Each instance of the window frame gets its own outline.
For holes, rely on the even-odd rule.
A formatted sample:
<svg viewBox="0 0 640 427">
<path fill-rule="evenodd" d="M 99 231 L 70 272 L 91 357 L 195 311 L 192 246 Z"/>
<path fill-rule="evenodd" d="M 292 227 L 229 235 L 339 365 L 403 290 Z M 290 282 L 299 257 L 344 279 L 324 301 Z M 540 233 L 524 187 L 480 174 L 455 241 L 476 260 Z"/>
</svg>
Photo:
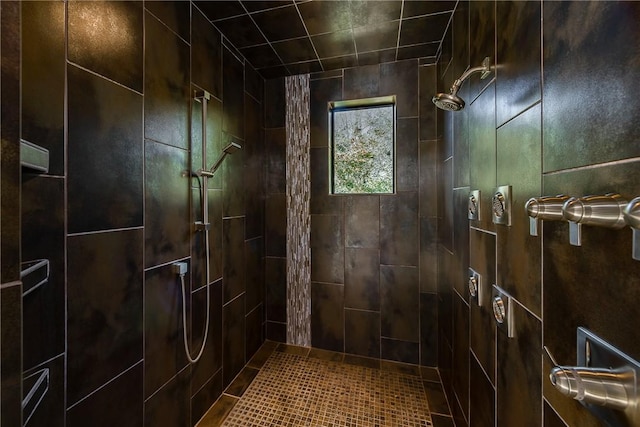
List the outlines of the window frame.
<svg viewBox="0 0 640 427">
<path fill-rule="evenodd" d="M 332 101 L 328 103 L 328 133 L 329 137 L 328 160 L 329 164 L 328 171 L 329 186 L 328 191 L 331 196 L 372 195 L 396 195 L 397 187 L 397 116 L 396 95 L 375 97 L 359 99 L 338 101 Z M 392 106 L 392 147 L 391 151 L 392 155 L 392 188 L 391 192 L 366 192 L 362 193 L 344 192 L 335 192 L 335 173 L 334 148 L 335 144 L 334 131 L 334 112 L 385 107 Z"/>
</svg>

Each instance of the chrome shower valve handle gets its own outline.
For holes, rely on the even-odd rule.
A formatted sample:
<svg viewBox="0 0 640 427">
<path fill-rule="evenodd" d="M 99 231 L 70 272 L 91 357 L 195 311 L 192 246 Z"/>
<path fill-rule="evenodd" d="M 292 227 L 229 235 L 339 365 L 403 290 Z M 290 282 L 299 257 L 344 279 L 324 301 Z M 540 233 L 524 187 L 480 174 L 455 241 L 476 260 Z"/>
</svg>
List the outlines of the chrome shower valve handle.
<svg viewBox="0 0 640 427">
<path fill-rule="evenodd" d="M 559 221 L 563 219 L 562 209 L 563 205 L 569 198 L 569 196 L 563 195 L 559 195 L 555 196 L 545 196 L 529 199 L 525 205 L 525 209 L 529 217 L 530 223 L 530 236 L 538 236 L 539 220 L 552 221 Z"/>
</svg>

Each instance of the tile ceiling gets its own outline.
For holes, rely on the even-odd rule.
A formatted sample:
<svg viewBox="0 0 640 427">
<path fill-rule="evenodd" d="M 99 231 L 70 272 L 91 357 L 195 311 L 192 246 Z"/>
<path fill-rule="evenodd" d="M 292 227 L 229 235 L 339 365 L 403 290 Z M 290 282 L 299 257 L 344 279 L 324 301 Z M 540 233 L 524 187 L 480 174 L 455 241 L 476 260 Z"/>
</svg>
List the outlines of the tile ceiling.
<svg viewBox="0 0 640 427">
<path fill-rule="evenodd" d="M 296 74 L 324 71 L 422 57 L 426 63 L 434 63 L 457 1 L 393 0 L 288 0 L 270 1 L 244 0 L 240 1 L 195 1 L 197 5 L 246 60 L 266 78 L 272 78 Z"/>
</svg>

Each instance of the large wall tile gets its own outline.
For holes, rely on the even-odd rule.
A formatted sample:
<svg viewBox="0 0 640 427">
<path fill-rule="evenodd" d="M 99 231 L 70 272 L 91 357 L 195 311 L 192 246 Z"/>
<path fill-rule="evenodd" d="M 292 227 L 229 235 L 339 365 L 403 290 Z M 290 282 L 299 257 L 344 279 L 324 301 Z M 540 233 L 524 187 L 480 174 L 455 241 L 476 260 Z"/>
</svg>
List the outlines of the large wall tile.
<svg viewBox="0 0 640 427">
<path fill-rule="evenodd" d="M 379 248 L 380 212 L 380 197 L 376 195 L 358 195 L 356 196 L 349 196 L 344 198 L 345 222 L 345 245 L 348 247 L 361 248 Z"/>
<path fill-rule="evenodd" d="M 21 215 L 22 227 L 21 239 L 23 243 L 21 257 L 22 263 L 42 259 L 49 259 L 49 275 L 48 282 L 22 298 L 22 322 L 23 369 L 27 370 L 64 352 L 65 348 L 65 245 L 66 241 L 64 231 L 64 180 L 59 178 L 39 177 L 32 177 L 22 181 Z M 29 279 L 25 278 L 23 282 L 23 292 L 26 291 L 24 283 Z"/>
<path fill-rule="evenodd" d="M 380 274 L 379 249 L 368 249 L 346 248 L 345 251 L 344 279 L 345 295 L 345 307 L 368 310 L 380 311 Z"/>
<path fill-rule="evenodd" d="M 470 262 L 469 266 L 481 275 L 482 297 L 479 307 L 474 301 L 470 305 L 470 347 L 482 367 L 489 377 L 493 384 L 495 384 L 495 362 L 496 352 L 495 348 L 496 338 L 496 323 L 494 319 L 491 303 L 492 286 L 496 281 L 496 235 L 476 230 L 470 230 Z"/>
<path fill-rule="evenodd" d="M 142 230 L 123 231 L 76 236 L 68 238 L 67 326 L 67 404 L 72 405 L 142 359 L 143 351 L 143 280 L 142 257 L 143 251 Z M 140 382 L 140 391 L 142 394 L 142 382 Z"/>
<path fill-rule="evenodd" d="M 496 381 L 497 399 L 497 411 L 496 415 L 498 427 L 518 425 L 535 427 L 541 425 L 541 398 L 542 394 L 541 385 L 541 369 L 542 327 L 540 320 L 534 317 L 519 304 L 515 304 L 513 310 L 514 314 L 515 338 L 508 338 L 503 330 L 498 331 L 497 338 L 497 364 L 498 368 Z"/>
<path fill-rule="evenodd" d="M 26 370 L 23 375 L 24 379 L 31 377 L 31 379 L 39 377 L 41 369 L 49 369 L 49 389 L 31 416 L 27 422 L 26 410 L 23 414 L 23 421 L 26 425 L 56 427 L 65 427 L 65 406 L 64 402 L 65 390 L 65 363 L 64 354 L 61 355 L 38 366 L 31 370 Z M 23 391 L 23 399 L 30 390 L 27 386 L 27 380 L 24 380 Z"/>
<path fill-rule="evenodd" d="M 343 78 L 343 95 L 344 99 L 358 99 L 379 96 L 380 78 L 380 66 L 376 64 L 368 66 L 344 69 Z"/>
<path fill-rule="evenodd" d="M 144 403 L 144 412 L 145 426 L 154 427 L 166 426 L 167 427 L 189 427 L 193 425 L 190 419 L 189 378 L 189 367 L 187 367 L 168 382 L 155 394 Z"/>
<path fill-rule="evenodd" d="M 437 294 L 433 293 L 420 293 L 420 365 L 425 366 L 438 366 L 438 307 Z"/>
<path fill-rule="evenodd" d="M 172 0 L 167 1 L 151 2 L 146 2 L 144 6 L 149 11 L 174 32 L 188 43 L 191 39 L 190 5 L 185 2 Z M 197 26 L 194 22 L 193 27 Z"/>
<path fill-rule="evenodd" d="M 419 342 L 419 328 L 415 328 L 419 323 L 419 286 L 418 269 L 414 267 L 394 266 L 381 265 L 380 270 L 380 288 L 381 334 L 385 337 L 414 342 Z"/>
<path fill-rule="evenodd" d="M 145 77 L 144 82 L 145 106 L 145 137 L 159 142 L 183 148 L 189 147 L 189 108 L 191 96 L 189 83 L 190 71 L 189 46 L 148 12 L 145 17 Z"/>
<path fill-rule="evenodd" d="M 342 218 L 336 215 L 311 215 L 311 230 L 310 241 L 311 248 L 335 248 L 344 246 L 344 228 L 342 222 Z"/>
<path fill-rule="evenodd" d="M 286 322 L 287 318 L 286 314 L 287 302 L 287 290 L 286 258 L 265 257 L 266 306 L 267 320 L 281 322 Z"/>
<path fill-rule="evenodd" d="M 244 309 L 245 297 L 242 295 L 223 307 L 223 385 L 228 386 L 235 377 L 241 370 L 245 363 L 244 339 L 245 335 L 245 320 Z"/>
<path fill-rule="evenodd" d="M 20 308 L 21 308 L 22 287 L 18 281 L 11 284 L 6 284 L 0 291 L 0 321 L 1 327 L 0 331 L 3 347 L 0 356 L 0 364 L 2 365 L 1 386 L 2 397 L 1 404 L 2 412 L 0 419 L 4 425 L 20 425 L 22 396 L 22 353 L 21 344 L 22 329 Z"/>
<path fill-rule="evenodd" d="M 470 189 L 481 191 L 481 204 L 480 221 L 472 221 L 471 224 L 487 230 L 494 230 L 495 226 L 491 219 L 491 201 L 496 185 L 496 140 L 495 109 L 495 86 L 491 85 L 469 107 L 469 135 L 470 157 Z"/>
<path fill-rule="evenodd" d="M 380 85 L 379 90 L 381 96 L 392 95 L 396 95 L 396 109 L 398 118 L 407 117 L 418 117 L 418 104 L 419 92 L 415 90 L 418 86 L 419 76 L 419 70 L 416 59 L 388 63 L 380 65 Z"/>
<path fill-rule="evenodd" d="M 469 411 L 470 352 L 469 349 L 469 307 L 466 303 L 458 294 L 453 292 L 453 369 L 452 373 L 453 379 L 453 388 L 463 411 L 465 419 L 468 419 Z"/>
<path fill-rule="evenodd" d="M 420 90 L 419 103 L 420 131 L 419 135 L 421 140 L 435 140 L 437 137 L 437 115 L 436 108 L 431 100 L 435 93 L 435 89 L 437 78 L 437 66 L 425 66 L 419 68 L 419 92 Z"/>
<path fill-rule="evenodd" d="M 453 189 L 453 195 L 454 203 L 453 218 L 454 230 L 453 228 L 455 261 L 453 275 L 454 283 L 454 287 L 463 298 L 468 302 L 468 288 L 467 283 L 470 252 L 469 245 L 469 222 L 467 216 L 467 212 L 469 187 Z"/>
<path fill-rule="evenodd" d="M 244 218 L 241 217 L 237 218 L 225 219 L 223 223 L 223 279 L 224 277 L 223 288 L 224 302 L 227 303 L 245 291 L 245 262 L 244 239 Z"/>
<path fill-rule="evenodd" d="M 70 61 L 137 91 L 142 93 L 143 69 L 143 17 L 142 2 L 134 2 L 106 1 L 104 2 L 71 2 L 68 6 L 68 56 Z"/>
<path fill-rule="evenodd" d="M 315 282 L 320 282 L 342 284 L 345 282 L 345 249 L 341 247 L 332 248 L 322 247 L 311 248 L 311 280 Z"/>
<path fill-rule="evenodd" d="M 269 193 L 286 193 L 286 135 L 285 128 L 281 127 L 279 128 L 265 129 L 265 145 L 267 165 L 267 182 L 266 186 Z"/>
<path fill-rule="evenodd" d="M 328 147 L 330 139 L 328 133 L 329 128 L 328 117 L 329 117 L 328 106 L 329 102 L 342 100 L 342 77 L 337 78 L 323 79 L 310 81 L 310 143 L 312 148 L 319 147 Z"/>
<path fill-rule="evenodd" d="M 181 175 L 188 167 L 188 153 L 184 150 L 146 140 L 145 145 L 145 225 L 146 229 L 145 238 L 145 266 L 150 267 L 175 259 L 187 257 L 189 253 L 189 233 L 193 226 L 189 219 L 189 179 Z"/>
<path fill-rule="evenodd" d="M 142 222 L 143 182 L 142 97 L 127 89 L 71 65 L 68 69 L 69 91 L 68 96 L 68 151 L 68 232 L 72 233 L 141 226 Z"/>
<path fill-rule="evenodd" d="M 265 268 L 264 267 L 264 241 L 261 237 L 245 241 L 244 246 L 245 274 L 246 306 L 247 313 L 253 309 L 264 301 Z"/>
<path fill-rule="evenodd" d="M 419 343 L 405 341 L 382 337 L 381 340 L 381 359 L 390 360 L 415 365 L 419 364 L 420 354 L 420 347 Z"/>
<path fill-rule="evenodd" d="M 496 398 L 495 394 L 495 390 L 475 358 L 471 356 L 470 377 L 470 403 L 469 424 L 473 426 L 486 427 L 493 427 L 495 423 L 494 407 Z"/>
<path fill-rule="evenodd" d="M 150 396 L 188 364 L 183 345 L 182 300 L 183 296 L 181 292 L 180 280 L 173 271 L 171 266 L 164 266 L 145 272 L 144 313 L 144 336 L 145 358 L 144 362 L 145 380 L 145 399 Z M 185 289 L 187 301 L 187 310 L 191 313 L 189 277 L 185 277 Z"/>
<path fill-rule="evenodd" d="M 405 119 L 398 119 L 396 122 L 396 165 L 397 169 L 396 178 L 396 191 L 414 191 L 418 190 L 419 167 L 419 152 L 418 130 L 419 120 L 416 118 L 409 118 Z"/>
<path fill-rule="evenodd" d="M 224 48 L 223 53 L 223 131 L 240 139 L 244 139 L 244 128 L 243 124 L 244 110 L 244 76 L 243 63 L 238 60 L 228 49 Z"/>
<path fill-rule="evenodd" d="M 265 105 L 270 106 L 265 109 L 265 121 L 264 119 L 265 128 L 276 128 L 285 126 L 285 112 L 286 104 L 285 97 L 284 78 L 280 78 L 276 79 L 270 79 L 265 81 Z"/>
<path fill-rule="evenodd" d="M 265 236 L 266 242 L 265 247 L 266 251 L 265 256 L 286 257 L 286 195 L 282 193 L 276 194 L 267 194 L 265 206 L 265 214 L 266 218 L 265 227 Z"/>
<path fill-rule="evenodd" d="M 22 138 L 49 150 L 49 173 L 55 175 L 64 175 L 64 129 L 65 65 L 65 4 L 61 2 L 22 2 L 22 64 L 21 68 L 22 76 Z"/>
<path fill-rule="evenodd" d="M 312 346 L 323 349 L 341 352 L 344 352 L 345 316 L 343 309 L 344 303 L 344 286 L 340 285 L 320 283 L 312 282 L 311 290 L 312 294 L 311 329 Z"/>
<path fill-rule="evenodd" d="M 640 156 L 640 146 L 636 143 L 640 136 L 636 112 L 640 110 L 640 99 L 636 83 L 640 77 L 637 51 L 630 52 L 626 47 L 640 44 L 640 33 L 633 30 L 640 17 L 640 3 L 595 2 L 586 7 L 579 2 L 544 2 L 543 59 L 544 67 L 543 110 L 544 172 Z"/>
<path fill-rule="evenodd" d="M 438 272 L 438 257 L 437 250 L 438 246 L 437 239 L 437 219 L 420 217 L 420 281 L 420 288 L 421 292 L 436 292 L 437 288 Z"/>
<path fill-rule="evenodd" d="M 536 315 L 541 315 L 541 238 L 529 235 L 529 218 L 523 206 L 529 198 L 541 196 L 541 164 L 542 150 L 540 137 L 541 133 L 541 113 L 539 104 L 511 121 L 497 130 L 497 185 L 512 185 L 511 200 L 512 210 L 510 227 L 501 225 L 496 227 L 498 243 L 497 263 L 497 283 Z M 517 144 L 518 150 L 512 149 Z"/>
<path fill-rule="evenodd" d="M 418 266 L 418 198 L 416 192 L 399 193 L 394 196 L 380 196 L 380 252 L 381 264 L 413 266 Z"/>
<path fill-rule="evenodd" d="M 310 205 L 310 214 L 331 214 L 342 215 L 343 204 L 345 197 L 338 195 L 330 195 L 329 172 L 329 160 L 328 156 L 329 150 L 326 146 L 319 148 L 311 148 L 310 153 L 311 196 Z"/>
<path fill-rule="evenodd" d="M 540 100 L 541 94 L 541 6 L 542 2 L 496 2 L 497 8 L 496 17 L 497 51 L 496 63 L 500 65 L 497 69 L 496 92 L 496 108 L 497 124 L 501 125 L 527 108 Z"/>
<path fill-rule="evenodd" d="M 368 357 L 379 358 L 381 353 L 380 316 L 379 312 L 353 310 L 351 309 L 344 309 L 344 327 L 345 341 L 344 352 Z"/>
<path fill-rule="evenodd" d="M 496 64 L 495 46 L 496 28 L 496 1 L 469 1 L 470 25 L 469 31 L 470 33 L 470 48 L 469 53 L 470 67 L 480 66 L 485 57 L 490 57 L 492 65 Z M 469 78 L 469 87 L 470 89 L 468 101 L 471 102 L 489 82 L 491 78 L 495 77 L 495 73 L 484 80 L 480 80 L 480 73 L 476 73 Z M 456 74 L 455 78 L 460 77 Z"/>
<path fill-rule="evenodd" d="M 223 146 L 222 119 L 222 102 L 216 98 L 212 98 L 207 101 L 206 136 L 207 140 L 206 149 L 206 161 L 203 165 L 202 140 L 202 102 L 191 102 L 191 127 L 190 144 L 191 164 L 192 172 L 196 172 L 200 169 L 210 169 L 222 153 Z M 221 189 L 223 185 L 222 169 L 215 173 L 213 177 L 208 179 L 208 187 L 211 188 Z M 200 186 L 201 179 L 192 178 L 192 186 Z M 201 91 L 196 86 L 192 86 L 194 91 Z"/>
<path fill-rule="evenodd" d="M 222 368 L 222 336 L 223 320 L 222 280 L 218 280 L 209 286 L 209 326 L 206 344 L 201 357 L 199 361 L 192 365 L 191 376 L 191 392 L 194 394 L 209 381 L 212 376 Z M 189 315 L 191 319 L 189 331 L 189 341 L 192 358 L 194 358 L 201 349 L 206 325 L 207 292 L 205 287 L 191 293 Z"/>
</svg>

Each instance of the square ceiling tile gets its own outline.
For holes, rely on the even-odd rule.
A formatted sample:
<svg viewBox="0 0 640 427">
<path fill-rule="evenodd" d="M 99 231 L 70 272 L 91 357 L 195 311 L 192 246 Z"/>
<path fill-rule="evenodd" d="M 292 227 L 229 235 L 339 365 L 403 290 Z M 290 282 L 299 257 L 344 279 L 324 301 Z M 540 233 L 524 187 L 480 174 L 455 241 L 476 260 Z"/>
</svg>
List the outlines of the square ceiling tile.
<svg viewBox="0 0 640 427">
<path fill-rule="evenodd" d="M 355 53 L 355 45 L 352 30 L 345 30 L 341 31 L 312 36 L 311 38 L 313 43 L 320 58 L 341 56 L 353 54 Z"/>
<path fill-rule="evenodd" d="M 214 24 L 229 40 L 236 48 L 241 48 L 249 46 L 264 44 L 267 42 L 249 16 L 245 14 L 241 16 L 227 19 L 215 22 Z"/>
<path fill-rule="evenodd" d="M 417 18 L 403 19 L 401 28 L 399 45 L 403 46 L 408 45 L 427 43 L 430 42 L 441 41 L 443 37 L 452 13 L 440 13 L 442 14 L 430 15 Z"/>
<path fill-rule="evenodd" d="M 280 42 L 272 43 L 272 45 L 282 60 L 286 64 L 314 60 L 318 60 L 312 44 L 308 37 L 293 39 Z"/>
<path fill-rule="evenodd" d="M 342 30 L 351 29 L 351 24 L 349 1 L 320 1 L 319 0 L 298 4 L 298 8 L 303 18 L 310 35 L 333 32 Z"/>
<path fill-rule="evenodd" d="M 290 39 L 306 36 L 307 32 L 295 5 L 286 7 L 259 12 L 251 15 L 268 40 L 272 42 L 281 40 Z"/>
<path fill-rule="evenodd" d="M 351 0 L 350 5 L 352 24 L 353 28 L 383 22 L 396 20 L 400 19 L 402 5 L 402 1 L 375 0 L 377 1 L 357 0 Z"/>
<path fill-rule="evenodd" d="M 354 37 L 357 51 L 362 52 L 386 49 L 391 48 L 395 48 L 397 44 L 397 40 L 400 20 L 385 22 L 354 29 Z"/>
</svg>

